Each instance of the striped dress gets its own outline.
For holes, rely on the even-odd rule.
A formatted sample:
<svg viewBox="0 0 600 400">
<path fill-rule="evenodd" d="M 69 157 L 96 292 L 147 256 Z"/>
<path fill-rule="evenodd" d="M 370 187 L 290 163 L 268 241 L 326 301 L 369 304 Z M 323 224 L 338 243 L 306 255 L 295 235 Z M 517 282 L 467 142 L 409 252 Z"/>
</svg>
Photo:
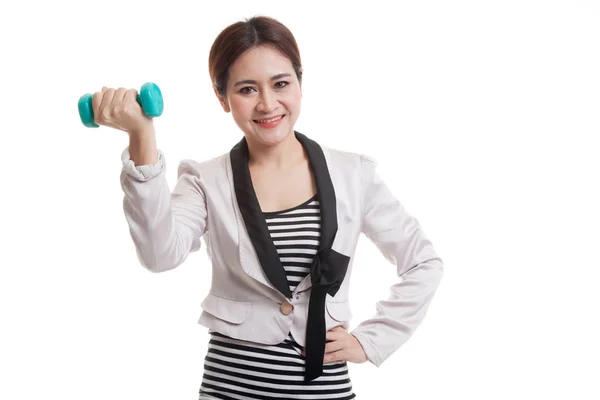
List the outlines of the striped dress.
<svg viewBox="0 0 600 400">
<path fill-rule="evenodd" d="M 204 373 L 198 400 L 218 399 L 227 400 L 265 399 L 272 400 L 301 399 L 306 400 L 346 400 L 355 398 L 348 372 L 347 361 L 323 364 L 323 375 L 309 382 L 304 381 L 305 360 L 301 353 L 303 349 L 298 345 L 290 334 L 282 343 L 275 345 L 267 345 L 234 339 L 210 330 L 211 337 L 204 365 Z M 320 233 L 320 212 L 319 203 L 316 196 L 298 206 L 282 211 L 264 213 L 269 230 L 287 275 L 288 284 L 292 292 L 301 280 L 308 274 L 312 260 L 318 249 Z"/>
</svg>

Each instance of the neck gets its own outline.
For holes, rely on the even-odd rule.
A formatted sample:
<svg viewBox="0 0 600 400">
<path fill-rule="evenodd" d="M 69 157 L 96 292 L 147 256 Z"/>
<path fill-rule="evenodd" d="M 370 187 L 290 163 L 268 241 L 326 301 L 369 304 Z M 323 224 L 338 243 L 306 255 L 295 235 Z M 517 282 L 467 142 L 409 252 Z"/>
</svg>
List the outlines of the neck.
<svg viewBox="0 0 600 400">
<path fill-rule="evenodd" d="M 300 161 L 305 159 L 304 149 L 302 145 L 298 140 L 292 131 L 282 142 L 275 145 L 269 146 L 248 140 L 249 160 L 249 166 L 257 167 L 261 168 L 284 169 L 290 166 L 295 165 Z"/>
</svg>

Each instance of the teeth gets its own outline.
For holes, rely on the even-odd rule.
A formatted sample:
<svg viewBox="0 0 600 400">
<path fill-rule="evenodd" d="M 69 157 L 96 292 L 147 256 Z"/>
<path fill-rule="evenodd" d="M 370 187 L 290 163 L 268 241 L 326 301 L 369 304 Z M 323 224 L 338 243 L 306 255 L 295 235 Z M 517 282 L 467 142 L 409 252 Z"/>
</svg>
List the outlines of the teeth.
<svg viewBox="0 0 600 400">
<path fill-rule="evenodd" d="M 275 117 L 271 119 L 267 120 L 255 120 L 260 123 L 273 122 L 278 120 L 284 116 L 282 114 L 281 116 Z"/>
</svg>

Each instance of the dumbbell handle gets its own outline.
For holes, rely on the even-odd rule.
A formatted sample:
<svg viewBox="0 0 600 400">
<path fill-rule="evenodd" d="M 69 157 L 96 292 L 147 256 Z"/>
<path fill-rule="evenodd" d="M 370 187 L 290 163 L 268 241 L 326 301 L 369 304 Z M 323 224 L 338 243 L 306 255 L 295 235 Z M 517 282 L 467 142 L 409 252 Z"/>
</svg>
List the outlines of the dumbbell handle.
<svg viewBox="0 0 600 400">
<path fill-rule="evenodd" d="M 164 107 L 163 97 L 159 87 L 155 83 L 147 82 L 142 86 L 136 99 L 142 108 L 143 112 L 150 118 L 158 117 L 162 114 Z M 93 112 L 92 101 L 93 95 L 88 93 L 80 97 L 78 104 L 78 108 L 81 121 L 87 127 L 92 127 L 96 128 L 100 126 L 95 121 Z"/>
</svg>

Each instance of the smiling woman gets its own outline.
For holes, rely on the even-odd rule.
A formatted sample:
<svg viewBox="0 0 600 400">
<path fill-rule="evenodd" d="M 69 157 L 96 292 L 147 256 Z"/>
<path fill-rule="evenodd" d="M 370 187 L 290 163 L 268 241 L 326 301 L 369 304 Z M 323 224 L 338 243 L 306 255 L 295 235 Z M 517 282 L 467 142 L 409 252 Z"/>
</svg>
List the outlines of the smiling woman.
<svg viewBox="0 0 600 400">
<path fill-rule="evenodd" d="M 236 123 L 244 133 L 248 149 L 248 167 L 262 212 L 285 274 L 290 293 L 309 275 L 312 262 L 319 247 L 320 229 L 320 208 L 308 162 L 292 130 L 300 112 L 302 68 L 299 51 L 292 33 L 278 21 L 265 17 L 256 17 L 244 22 L 239 22 L 228 27 L 216 38 L 210 52 L 209 69 L 215 93 L 225 112 L 231 112 Z M 281 343 L 269 344 L 236 339 L 210 328 L 211 338 L 205 362 L 204 374 L 199 399 L 228 398 L 262 398 L 266 395 L 287 398 L 318 399 L 326 395 L 341 399 L 354 399 L 346 360 L 338 360 L 321 368 L 321 376 L 305 380 L 306 363 L 304 350 L 290 332 Z M 287 168 L 285 173 L 269 173 L 272 167 L 260 168 L 268 164 L 260 160 L 265 148 L 289 149 L 282 153 L 293 161 L 294 168 Z M 285 301 L 281 306 L 282 315 L 291 315 L 295 307 Z M 295 190 L 290 187 L 290 171 L 296 171 Z M 279 210 L 266 213 L 265 209 Z M 325 354 L 320 354 L 321 364 Z M 281 177 L 289 182 L 282 182 Z"/>
<path fill-rule="evenodd" d="M 379 366 L 409 338 L 423 319 L 442 276 L 442 263 L 416 219 L 409 215 L 377 173 L 374 160 L 365 155 L 328 148 L 294 130 L 302 105 L 302 66 L 297 44 L 291 32 L 281 23 L 269 17 L 255 17 L 226 27 L 215 40 L 209 53 L 209 71 L 216 96 L 224 111 L 231 114 L 244 136 L 227 154 L 203 162 L 181 160 L 176 185 L 171 193 L 165 174 L 165 156 L 156 146 L 152 120 L 145 118 L 133 94 L 125 98 L 125 90 L 97 92 L 95 104 L 118 123 L 128 121 L 130 141 L 122 156 L 121 184 L 125 195 L 123 207 L 140 262 L 152 272 L 163 272 L 181 265 L 190 253 L 199 249 L 204 238 L 212 265 L 212 287 L 202 303 L 203 311 L 198 322 L 209 329 L 211 337 L 204 363 L 204 373 L 199 392 L 200 399 L 355 399 L 347 363 L 371 362 Z M 361 233 L 368 237 L 395 267 L 400 280 L 392 285 L 389 297 L 378 302 L 376 314 L 348 332 L 351 315 L 348 296 L 353 257 Z"/>
</svg>

